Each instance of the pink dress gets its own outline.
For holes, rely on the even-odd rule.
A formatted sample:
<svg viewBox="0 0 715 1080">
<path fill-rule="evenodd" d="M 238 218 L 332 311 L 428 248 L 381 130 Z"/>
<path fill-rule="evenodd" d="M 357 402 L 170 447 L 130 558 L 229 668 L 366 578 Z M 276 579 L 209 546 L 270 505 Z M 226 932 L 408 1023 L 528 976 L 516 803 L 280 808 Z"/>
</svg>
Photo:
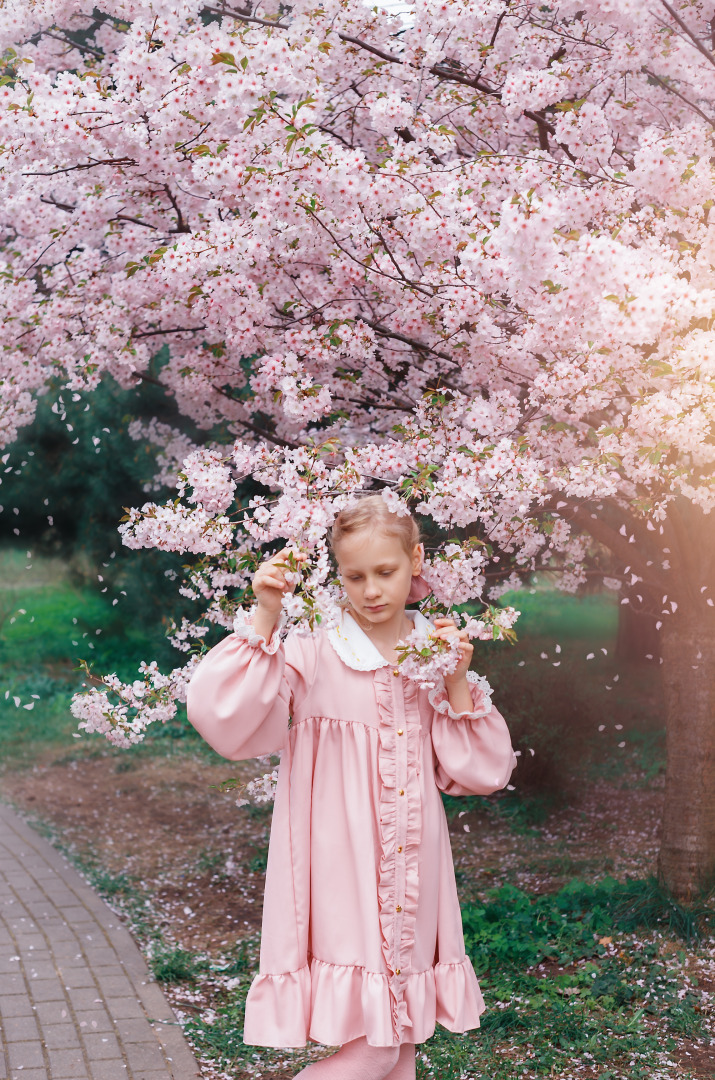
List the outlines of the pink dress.
<svg viewBox="0 0 715 1080">
<path fill-rule="evenodd" d="M 423 690 L 390 665 L 348 614 L 340 627 L 309 637 L 289 636 L 283 646 L 275 635 L 269 644 L 244 625 L 210 651 L 197 668 L 188 690 L 188 719 L 219 754 L 236 761 L 282 750 L 268 858 L 259 971 L 247 996 L 244 1041 L 252 1045 L 301 1048 L 309 1040 L 336 1046 L 365 1035 L 370 1046 L 423 1042 L 431 1036 L 437 1022 L 458 1033 L 477 1026 L 484 1004 L 474 971 L 465 951 L 447 824 L 440 794 L 488 794 L 506 785 L 515 763 L 506 723 L 491 705 L 488 682 L 470 672 L 474 712 L 454 714 L 443 689 Z M 427 625 L 420 612 L 408 612 L 418 625 Z"/>
</svg>

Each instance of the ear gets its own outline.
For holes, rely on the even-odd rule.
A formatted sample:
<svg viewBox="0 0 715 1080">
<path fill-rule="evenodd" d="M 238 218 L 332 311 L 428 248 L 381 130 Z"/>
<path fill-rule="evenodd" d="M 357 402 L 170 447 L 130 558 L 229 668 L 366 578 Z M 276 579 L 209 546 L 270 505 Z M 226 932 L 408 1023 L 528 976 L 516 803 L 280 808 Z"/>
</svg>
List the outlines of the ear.
<svg viewBox="0 0 715 1080">
<path fill-rule="evenodd" d="M 420 543 L 414 546 L 412 557 L 412 577 L 417 576 L 421 573 L 424 560 L 424 545 Z"/>
</svg>

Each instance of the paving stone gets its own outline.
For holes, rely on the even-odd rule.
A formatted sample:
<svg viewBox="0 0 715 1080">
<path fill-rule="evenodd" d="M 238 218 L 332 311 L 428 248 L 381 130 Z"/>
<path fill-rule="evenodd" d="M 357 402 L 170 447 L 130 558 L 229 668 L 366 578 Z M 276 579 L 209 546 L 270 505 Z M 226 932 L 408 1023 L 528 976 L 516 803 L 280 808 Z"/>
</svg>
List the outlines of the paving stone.
<svg viewBox="0 0 715 1080">
<path fill-rule="evenodd" d="M 25 994 L 20 994 L 8 996 L 0 994 L 0 1016 L 4 1021 L 6 1017 L 11 1017 L 29 1015 L 33 1015 L 33 1009 L 32 1004 L 29 999 Z"/>
<path fill-rule="evenodd" d="M 65 1000 L 65 993 L 62 985 L 59 979 L 56 977 L 52 979 L 38 979 L 32 980 L 31 988 L 30 992 L 32 1000 L 37 1003 L 46 1001 Z"/>
<path fill-rule="evenodd" d="M 77 1047 L 76 1049 L 66 1049 L 48 1050 L 49 1066 L 49 1072 L 52 1080 L 84 1080 L 88 1075 L 83 1050 Z"/>
<path fill-rule="evenodd" d="M 38 1040 L 8 1043 L 6 1052 L 11 1069 L 42 1068 L 44 1064 L 44 1057 L 42 1045 Z"/>
<path fill-rule="evenodd" d="M 13 948 L 12 944 L 5 946 L 7 951 L 6 955 L 0 957 L 0 977 L 3 977 L 20 972 L 20 963 L 16 956 L 9 952 Z"/>
<path fill-rule="evenodd" d="M 116 1020 L 130 1018 L 144 1018 L 146 1015 L 139 1001 L 134 997 L 111 997 L 107 1003 L 110 1013 Z"/>
<path fill-rule="evenodd" d="M 35 1039 L 39 1037 L 39 1030 L 37 1021 L 34 1015 L 26 1015 L 15 1017 L 4 1017 L 2 1021 L 2 1032 L 7 1043 L 15 1041 L 21 1041 Z"/>
<path fill-rule="evenodd" d="M 47 953 L 47 944 L 45 940 L 41 935 L 34 933 L 18 932 L 16 930 L 14 934 L 17 951 L 20 955 L 26 956 L 34 951 L 45 954 Z"/>
<path fill-rule="evenodd" d="M 65 991 L 67 997 L 75 1010 L 91 1009 L 98 1004 L 105 1004 L 105 999 L 101 997 L 97 989 L 88 987 L 89 988 L 70 988 Z"/>
<path fill-rule="evenodd" d="M 2 984 L 2 994 L 0 998 L 16 994 L 20 994 L 25 995 L 27 991 L 24 977 L 21 971 L 4 976 Z"/>
<path fill-rule="evenodd" d="M 75 1014 L 78 1027 L 82 1030 L 102 1032 L 115 1031 L 115 1024 L 111 1018 L 105 1010 L 98 1007 L 93 1010 L 78 1010 Z"/>
<path fill-rule="evenodd" d="M 70 939 L 57 942 L 55 938 L 53 930 L 52 935 L 52 953 L 59 968 L 66 965 L 85 964 L 87 959 L 75 939 Z"/>
<path fill-rule="evenodd" d="M 134 988 L 131 981 L 125 976 L 117 973 L 111 974 L 105 974 L 106 969 L 102 969 L 102 973 L 97 973 L 97 982 L 102 993 L 112 998 L 124 997 L 123 998 L 135 997 Z"/>
<path fill-rule="evenodd" d="M 115 1035 L 111 1032 L 103 1033 L 92 1032 L 87 1034 L 83 1034 L 82 1038 L 88 1057 L 91 1062 L 107 1059 L 120 1059 L 122 1055 L 119 1043 Z"/>
<path fill-rule="evenodd" d="M 42 1024 L 42 1037 L 45 1044 L 48 1049 L 68 1049 L 79 1048 L 81 1045 L 79 1036 L 74 1022 L 68 1023 Z"/>
<path fill-rule="evenodd" d="M 91 1072 L 92 1080 L 127 1080 L 129 1073 L 126 1064 L 121 1061 L 109 1061 L 91 1062 Z M 166 1071 L 162 1076 L 166 1077 L 169 1075 Z"/>
<path fill-rule="evenodd" d="M 62 976 L 64 983 L 66 989 L 93 988 L 96 992 L 96 982 L 93 974 L 91 970 L 86 967 L 78 967 L 63 969 Z"/>
<path fill-rule="evenodd" d="M 34 1008 L 33 1014 L 37 1017 L 38 1021 L 41 1025 L 48 1024 L 74 1024 L 74 1018 L 70 1012 L 65 1001 L 39 1002 Z"/>
<path fill-rule="evenodd" d="M 123 1047 L 130 1067 L 134 1072 L 149 1069 L 158 1070 L 165 1066 L 164 1057 L 158 1043 L 143 1042 L 139 1043 L 128 1043 Z"/>
<path fill-rule="evenodd" d="M 199 1080 L 198 1066 L 170 1007 L 128 931 L 92 889 L 54 849 L 7 808 L 0 803 L 0 1008 L 9 1067 L 0 1048 L 0 1080 Z M 153 1025 L 151 1017 L 168 1022 Z"/>
<path fill-rule="evenodd" d="M 106 968 L 107 972 L 112 971 L 116 973 L 119 960 L 116 950 L 108 946 L 104 945 L 82 943 L 82 956 L 86 956 L 87 960 L 95 973 L 101 973 Z"/>
<path fill-rule="evenodd" d="M 46 959 L 34 961 L 27 961 L 25 964 L 26 977 L 29 979 L 39 978 L 40 979 L 59 979 L 60 977 L 54 962 Z"/>
</svg>

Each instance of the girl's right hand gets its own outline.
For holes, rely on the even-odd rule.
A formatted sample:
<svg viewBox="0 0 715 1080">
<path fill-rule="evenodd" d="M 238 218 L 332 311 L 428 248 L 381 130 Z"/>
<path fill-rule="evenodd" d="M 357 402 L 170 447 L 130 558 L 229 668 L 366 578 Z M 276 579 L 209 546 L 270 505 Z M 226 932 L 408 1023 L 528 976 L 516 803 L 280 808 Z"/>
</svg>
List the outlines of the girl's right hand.
<svg viewBox="0 0 715 1080">
<path fill-rule="evenodd" d="M 288 548 L 284 548 L 260 565 L 253 578 L 252 587 L 259 609 L 275 618 L 280 613 L 282 598 L 285 593 L 294 589 L 296 584 L 291 584 L 286 580 L 287 558 L 290 554 L 298 564 L 306 561 L 307 557 L 305 553 L 292 551 Z"/>
</svg>

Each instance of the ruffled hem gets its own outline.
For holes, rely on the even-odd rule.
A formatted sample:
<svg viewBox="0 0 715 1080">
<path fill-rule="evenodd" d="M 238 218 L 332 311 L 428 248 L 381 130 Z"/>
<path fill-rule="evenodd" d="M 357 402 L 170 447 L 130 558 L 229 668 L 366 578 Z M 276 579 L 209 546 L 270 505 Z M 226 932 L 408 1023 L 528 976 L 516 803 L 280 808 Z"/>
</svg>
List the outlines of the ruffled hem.
<svg viewBox="0 0 715 1080">
<path fill-rule="evenodd" d="M 233 624 L 233 632 L 239 638 L 245 640 L 248 645 L 254 647 L 260 647 L 265 654 L 272 655 L 276 653 L 280 645 L 280 629 L 285 621 L 285 616 L 281 614 L 268 644 L 264 637 L 254 631 L 251 620 L 255 611 L 247 612 L 242 609 L 238 609 Z"/>
<path fill-rule="evenodd" d="M 393 1046 L 403 1042 L 422 1043 L 432 1036 L 437 1023 L 458 1034 L 477 1027 L 485 1005 L 469 958 L 455 964 L 437 964 L 434 968 L 404 976 L 402 986 L 407 1023 L 401 1039 L 394 1031 L 389 976 L 355 967 L 334 965 L 313 958 L 309 964 L 294 972 L 276 975 L 260 974 L 255 977 L 247 998 L 243 1041 L 249 1045 L 289 1048 L 304 1047 L 309 1040 L 334 1047 L 363 1036 L 371 1046 Z"/>
<path fill-rule="evenodd" d="M 452 719 L 462 719 L 469 720 L 478 719 L 489 714 L 492 708 L 491 696 L 493 692 L 491 687 L 486 678 L 472 671 L 467 671 L 467 677 L 474 706 L 474 711 L 457 713 L 451 707 L 444 683 L 429 691 L 428 700 L 437 713 L 445 714 Z"/>
</svg>

